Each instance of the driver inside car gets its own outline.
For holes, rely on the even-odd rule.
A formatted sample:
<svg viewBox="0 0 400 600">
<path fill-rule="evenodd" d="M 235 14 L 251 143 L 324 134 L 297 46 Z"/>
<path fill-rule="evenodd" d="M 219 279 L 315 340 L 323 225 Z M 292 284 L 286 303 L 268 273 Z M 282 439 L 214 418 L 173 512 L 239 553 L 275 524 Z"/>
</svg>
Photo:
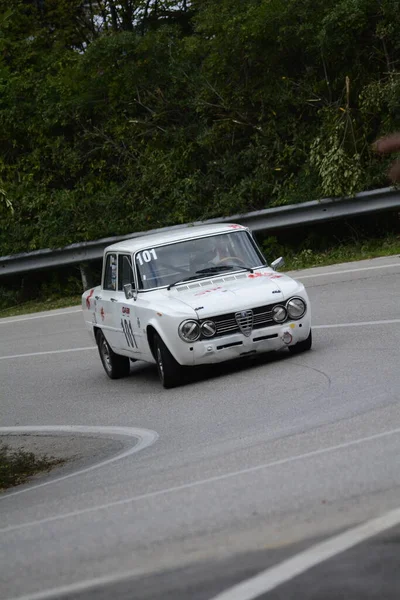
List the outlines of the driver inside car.
<svg viewBox="0 0 400 600">
<path fill-rule="evenodd" d="M 232 252 L 229 251 L 229 245 L 226 239 L 221 239 L 227 236 L 219 236 L 209 241 L 210 245 L 205 252 L 204 247 L 204 240 L 201 248 L 199 248 L 190 256 L 190 270 L 194 273 L 199 270 L 220 265 L 231 261 L 226 260 L 232 257 Z"/>
</svg>

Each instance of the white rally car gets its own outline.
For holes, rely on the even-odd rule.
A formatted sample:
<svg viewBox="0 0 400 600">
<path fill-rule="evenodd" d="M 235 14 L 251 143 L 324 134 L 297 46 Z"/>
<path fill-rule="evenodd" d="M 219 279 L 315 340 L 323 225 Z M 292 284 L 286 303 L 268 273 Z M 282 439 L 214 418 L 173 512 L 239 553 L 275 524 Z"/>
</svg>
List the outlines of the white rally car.
<svg viewBox="0 0 400 600">
<path fill-rule="evenodd" d="M 148 235 L 114 244 L 105 249 L 101 285 L 83 293 L 82 304 L 86 326 L 98 345 L 101 361 L 108 376 L 113 379 L 128 376 L 130 369 L 130 361 L 141 360 L 156 364 L 162 385 L 167 388 L 173 387 L 180 382 L 182 367 L 215 363 L 287 347 L 293 353 L 309 350 L 312 344 L 310 305 L 306 290 L 301 283 L 275 270 L 283 265 L 283 259 L 277 259 L 269 267 L 248 228 L 235 224 L 218 224 L 184 228 L 173 231 Z"/>
</svg>

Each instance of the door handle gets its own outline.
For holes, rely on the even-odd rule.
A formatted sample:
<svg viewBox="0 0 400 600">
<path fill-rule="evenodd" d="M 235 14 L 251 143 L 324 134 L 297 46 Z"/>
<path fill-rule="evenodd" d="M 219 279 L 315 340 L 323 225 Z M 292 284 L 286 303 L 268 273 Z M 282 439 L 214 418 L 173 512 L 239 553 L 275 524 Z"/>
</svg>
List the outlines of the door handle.
<svg viewBox="0 0 400 600">
<path fill-rule="evenodd" d="M 118 302 L 118 299 L 112 298 L 111 297 L 111 301 L 114 302 Z"/>
</svg>

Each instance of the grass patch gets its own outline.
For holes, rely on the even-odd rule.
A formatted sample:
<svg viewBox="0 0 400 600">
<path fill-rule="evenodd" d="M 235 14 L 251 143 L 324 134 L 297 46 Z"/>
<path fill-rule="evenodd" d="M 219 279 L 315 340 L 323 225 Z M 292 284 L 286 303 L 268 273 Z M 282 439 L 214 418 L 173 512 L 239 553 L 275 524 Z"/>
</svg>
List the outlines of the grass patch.
<svg viewBox="0 0 400 600">
<path fill-rule="evenodd" d="M 21 449 L 17 450 L 12 450 L 5 444 L 0 444 L 0 492 L 6 489 L 20 484 L 24 482 L 30 477 L 40 472 L 47 472 L 54 467 L 64 463 L 64 460 L 46 456 L 39 457 L 32 453 Z"/>
<path fill-rule="evenodd" d="M 387 238 L 333 245 L 325 250 L 321 251 L 306 248 L 297 252 L 290 248 L 281 247 L 276 256 L 281 255 L 285 258 L 285 266 L 284 270 L 293 270 L 302 269 L 320 266 L 325 266 L 338 263 L 349 262 L 393 255 L 400 254 L 400 236 L 389 236 Z"/>
<path fill-rule="evenodd" d="M 44 300 L 32 300 L 9 307 L 0 310 L 0 318 L 15 316 L 37 312 L 52 310 L 53 309 L 64 308 L 81 304 L 81 295 L 73 295 L 65 297 L 64 295 L 60 297 L 54 297 Z"/>
</svg>

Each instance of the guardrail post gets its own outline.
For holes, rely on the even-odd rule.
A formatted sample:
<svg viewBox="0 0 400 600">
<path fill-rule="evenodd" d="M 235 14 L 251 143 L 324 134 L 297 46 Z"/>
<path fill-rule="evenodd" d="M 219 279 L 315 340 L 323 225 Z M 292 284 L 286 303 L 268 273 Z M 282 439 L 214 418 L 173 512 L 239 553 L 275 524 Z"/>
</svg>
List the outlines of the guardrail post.
<svg viewBox="0 0 400 600">
<path fill-rule="evenodd" d="M 79 267 L 80 269 L 83 291 L 85 291 L 93 287 L 94 287 L 93 280 L 93 276 L 91 270 L 91 269 L 88 263 L 80 263 Z"/>
</svg>

